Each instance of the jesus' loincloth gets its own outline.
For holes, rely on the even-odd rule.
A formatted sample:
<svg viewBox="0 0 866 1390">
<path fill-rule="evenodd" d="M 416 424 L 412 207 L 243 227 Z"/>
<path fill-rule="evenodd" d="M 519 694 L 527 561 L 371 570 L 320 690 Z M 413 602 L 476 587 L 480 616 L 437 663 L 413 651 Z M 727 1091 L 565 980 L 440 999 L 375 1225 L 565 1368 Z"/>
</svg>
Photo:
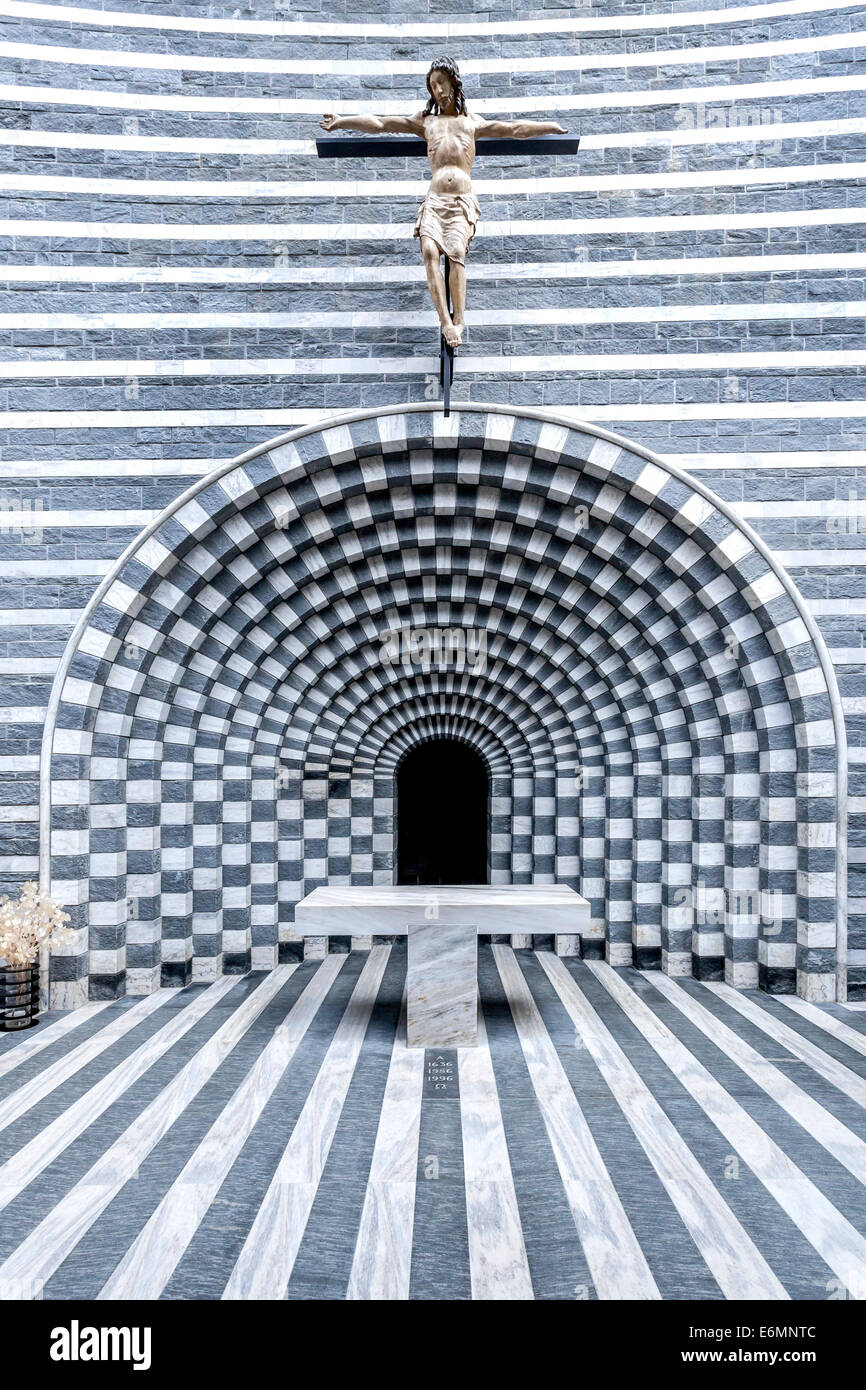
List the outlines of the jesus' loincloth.
<svg viewBox="0 0 866 1390">
<path fill-rule="evenodd" d="M 459 193 L 441 194 L 430 192 L 426 197 L 419 210 L 413 232 L 414 237 L 429 237 L 448 258 L 453 263 L 463 265 L 469 244 L 474 235 L 481 212 L 476 196 L 471 193 Z"/>
</svg>

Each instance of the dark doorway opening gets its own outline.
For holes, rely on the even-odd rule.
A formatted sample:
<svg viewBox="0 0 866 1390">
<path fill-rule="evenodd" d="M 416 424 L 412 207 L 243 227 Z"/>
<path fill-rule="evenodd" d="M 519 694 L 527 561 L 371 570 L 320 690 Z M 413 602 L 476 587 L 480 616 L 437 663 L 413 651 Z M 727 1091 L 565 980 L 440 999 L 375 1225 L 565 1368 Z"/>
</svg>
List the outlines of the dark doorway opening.
<svg viewBox="0 0 866 1390">
<path fill-rule="evenodd" d="M 467 745 L 451 739 L 439 739 L 422 744 L 407 755 L 397 771 L 397 884 L 483 884 L 488 882 L 488 775 L 482 757 Z"/>
</svg>

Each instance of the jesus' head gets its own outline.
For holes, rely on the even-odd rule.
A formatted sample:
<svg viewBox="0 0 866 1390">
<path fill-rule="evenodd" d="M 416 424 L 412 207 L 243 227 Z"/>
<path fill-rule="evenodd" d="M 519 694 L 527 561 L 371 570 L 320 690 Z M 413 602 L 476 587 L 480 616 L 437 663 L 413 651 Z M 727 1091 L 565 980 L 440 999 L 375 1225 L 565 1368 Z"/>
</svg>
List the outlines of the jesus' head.
<svg viewBox="0 0 866 1390">
<path fill-rule="evenodd" d="M 432 63 L 427 75 L 426 82 L 429 98 L 424 114 L 462 115 L 467 113 L 462 82 L 456 62 L 447 56 L 443 56 Z"/>
</svg>

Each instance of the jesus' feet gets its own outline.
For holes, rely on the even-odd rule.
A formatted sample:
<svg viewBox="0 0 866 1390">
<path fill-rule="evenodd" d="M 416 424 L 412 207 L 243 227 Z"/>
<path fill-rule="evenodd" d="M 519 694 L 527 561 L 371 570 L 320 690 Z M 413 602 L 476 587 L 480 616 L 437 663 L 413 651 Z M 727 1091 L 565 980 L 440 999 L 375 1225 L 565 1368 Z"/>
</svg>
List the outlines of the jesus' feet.
<svg viewBox="0 0 866 1390">
<path fill-rule="evenodd" d="M 453 327 L 458 335 L 458 345 L 462 343 L 462 336 L 465 329 L 465 324 L 462 322 L 454 321 Z"/>
<path fill-rule="evenodd" d="M 461 341 L 461 336 L 462 330 L 449 321 L 442 325 L 442 333 L 448 345 L 453 348 L 458 347 Z"/>
</svg>

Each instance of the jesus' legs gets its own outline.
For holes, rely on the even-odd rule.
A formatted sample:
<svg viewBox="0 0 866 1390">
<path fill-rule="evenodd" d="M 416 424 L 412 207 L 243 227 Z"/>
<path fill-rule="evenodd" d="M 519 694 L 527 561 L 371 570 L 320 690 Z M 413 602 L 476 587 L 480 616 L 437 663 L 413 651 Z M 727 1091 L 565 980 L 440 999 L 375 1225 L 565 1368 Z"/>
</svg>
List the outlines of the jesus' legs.
<svg viewBox="0 0 866 1390">
<path fill-rule="evenodd" d="M 450 288 L 453 307 L 453 326 L 460 336 L 458 343 L 461 339 L 465 326 L 464 320 L 465 310 L 466 286 L 466 266 L 452 262 L 450 266 Z"/>
<path fill-rule="evenodd" d="M 443 335 L 450 346 L 455 347 L 460 345 L 461 333 L 455 326 L 448 311 L 446 297 L 444 277 L 440 268 L 440 250 L 431 238 L 421 236 L 421 247 L 429 291 L 440 322 Z M 452 266 L 452 295 L 454 282 L 453 276 L 454 268 Z M 464 299 L 465 297 L 465 275 L 464 277 Z"/>
</svg>

